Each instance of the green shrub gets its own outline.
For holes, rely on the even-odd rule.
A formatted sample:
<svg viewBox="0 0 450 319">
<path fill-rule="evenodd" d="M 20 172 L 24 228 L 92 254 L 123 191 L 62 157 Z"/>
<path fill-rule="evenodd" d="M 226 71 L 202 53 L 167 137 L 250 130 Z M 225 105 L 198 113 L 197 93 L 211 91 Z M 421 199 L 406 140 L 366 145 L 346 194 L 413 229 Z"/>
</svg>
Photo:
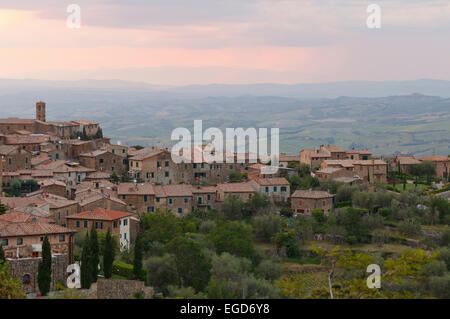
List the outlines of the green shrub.
<svg viewBox="0 0 450 319">
<path fill-rule="evenodd" d="M 133 269 L 133 265 L 129 264 L 119 261 L 114 261 L 112 269 L 112 273 L 119 276 L 124 277 L 130 280 L 134 279 Z M 147 274 L 144 268 L 142 271 L 142 275 L 140 277 L 144 282 L 146 279 Z"/>
</svg>

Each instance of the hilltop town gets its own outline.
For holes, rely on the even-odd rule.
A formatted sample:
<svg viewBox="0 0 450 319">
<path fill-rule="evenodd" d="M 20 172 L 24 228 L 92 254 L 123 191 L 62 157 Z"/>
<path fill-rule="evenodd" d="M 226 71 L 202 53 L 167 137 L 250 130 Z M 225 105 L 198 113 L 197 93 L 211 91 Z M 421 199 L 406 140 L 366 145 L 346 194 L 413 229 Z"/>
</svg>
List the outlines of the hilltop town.
<svg viewBox="0 0 450 319">
<path fill-rule="evenodd" d="M 46 122 L 46 103 L 36 102 L 36 119 L 0 118 L 0 203 L 0 241 L 11 275 L 20 281 L 23 291 L 31 296 L 39 295 L 38 278 L 38 265 L 43 253 L 44 238 L 48 238 L 54 265 L 51 282 L 51 292 L 67 279 L 67 266 L 82 259 L 83 235 L 93 230 L 104 234 L 108 229 L 118 245 L 112 274 L 121 279 L 138 279 L 152 288 L 151 295 L 172 296 L 182 294 L 181 288 L 193 288 L 196 294 L 219 297 L 218 288 L 211 287 L 224 279 L 216 272 L 208 270 L 204 283 L 193 281 L 183 286 L 178 279 L 174 279 L 171 286 L 152 276 L 152 271 L 165 269 L 163 248 L 175 255 L 175 264 L 179 265 L 176 242 L 187 249 L 215 251 L 211 260 L 213 269 L 227 258 L 247 258 L 253 265 L 255 276 L 247 280 L 265 280 L 271 285 L 264 296 L 273 297 L 290 296 L 299 297 L 323 297 L 322 286 L 288 290 L 289 282 L 297 282 L 296 268 L 319 283 L 327 267 L 319 259 L 328 256 L 308 247 L 309 243 L 321 245 L 322 251 L 331 245 L 370 247 L 385 256 L 400 252 L 400 246 L 418 248 L 431 252 L 449 242 L 450 157 L 444 154 L 418 158 L 411 156 L 376 157 L 367 149 L 344 149 L 335 145 L 317 145 L 316 149 L 299 149 L 297 154 L 280 154 L 277 174 L 262 174 L 263 163 L 174 163 L 169 150 L 152 147 L 114 145 L 103 133 L 99 123 L 82 120 L 63 122 Z M 145 259 L 150 257 L 148 272 L 140 278 L 128 273 L 133 259 L 142 240 Z M 422 294 L 440 294 L 429 288 Z M 206 252 L 198 252 L 201 260 L 205 259 Z M 189 238 L 187 245 L 181 238 Z"/>
</svg>

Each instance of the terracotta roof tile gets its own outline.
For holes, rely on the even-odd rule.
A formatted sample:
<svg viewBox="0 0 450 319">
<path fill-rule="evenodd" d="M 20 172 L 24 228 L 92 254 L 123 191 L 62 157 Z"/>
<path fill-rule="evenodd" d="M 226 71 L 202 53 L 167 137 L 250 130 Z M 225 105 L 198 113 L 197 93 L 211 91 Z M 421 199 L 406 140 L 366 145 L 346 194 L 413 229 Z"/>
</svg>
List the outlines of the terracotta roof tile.
<svg viewBox="0 0 450 319">
<path fill-rule="evenodd" d="M 103 209 L 95 209 L 93 210 L 79 213 L 74 215 L 68 216 L 65 218 L 72 219 L 81 219 L 100 220 L 111 221 L 134 215 L 130 213 L 114 211 Z"/>
<path fill-rule="evenodd" d="M 336 196 L 325 191 L 321 191 L 303 190 L 297 190 L 290 196 L 293 198 L 305 198 L 314 199 L 331 198 Z"/>
</svg>

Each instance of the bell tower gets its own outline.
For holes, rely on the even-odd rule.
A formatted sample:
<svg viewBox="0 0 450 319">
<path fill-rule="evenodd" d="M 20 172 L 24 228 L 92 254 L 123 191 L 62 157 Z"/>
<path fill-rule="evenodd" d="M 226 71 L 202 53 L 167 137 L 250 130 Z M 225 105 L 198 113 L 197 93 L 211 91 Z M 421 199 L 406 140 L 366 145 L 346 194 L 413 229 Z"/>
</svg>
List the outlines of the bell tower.
<svg viewBox="0 0 450 319">
<path fill-rule="evenodd" d="M 36 120 L 44 122 L 46 121 L 46 103 L 41 101 L 36 103 Z"/>
</svg>

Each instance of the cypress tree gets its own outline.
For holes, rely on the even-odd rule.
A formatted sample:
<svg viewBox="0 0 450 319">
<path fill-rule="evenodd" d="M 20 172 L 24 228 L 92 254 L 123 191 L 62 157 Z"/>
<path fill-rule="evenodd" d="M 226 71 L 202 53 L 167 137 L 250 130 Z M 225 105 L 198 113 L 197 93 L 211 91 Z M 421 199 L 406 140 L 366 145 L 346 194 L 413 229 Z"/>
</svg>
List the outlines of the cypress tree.
<svg viewBox="0 0 450 319">
<path fill-rule="evenodd" d="M 111 235 L 110 229 L 108 227 L 108 229 L 105 240 L 104 252 L 103 261 L 104 275 L 107 279 L 112 277 L 112 268 L 115 256 L 115 250 L 114 239 Z"/>
<path fill-rule="evenodd" d="M 138 234 L 136 240 L 134 250 L 134 255 L 133 272 L 135 279 L 141 279 L 142 269 L 143 248 L 142 243 L 141 236 L 142 235 Z"/>
<path fill-rule="evenodd" d="M 5 263 L 6 259 L 4 251 L 2 245 L 0 245 L 0 265 L 4 263 Z"/>
<path fill-rule="evenodd" d="M 50 290 L 51 284 L 51 270 L 52 262 L 51 249 L 49 241 L 47 236 L 45 236 L 42 246 L 42 259 L 38 267 L 38 282 L 39 290 L 42 296 L 46 296 Z"/>
<path fill-rule="evenodd" d="M 90 256 L 89 260 L 91 264 L 91 273 L 92 271 L 91 280 L 93 282 L 97 282 L 98 275 L 99 255 L 99 249 L 98 238 L 97 233 L 95 227 L 95 223 L 93 223 L 90 236 L 89 243 L 89 250 Z"/>
<path fill-rule="evenodd" d="M 86 232 L 86 237 L 85 237 L 82 251 L 81 260 L 81 265 L 80 269 L 81 273 L 81 285 L 83 289 L 89 289 L 92 282 L 91 278 L 92 274 L 91 268 L 91 263 L 89 262 L 90 258 L 89 246 L 90 246 L 89 234 L 90 233 Z"/>
</svg>

